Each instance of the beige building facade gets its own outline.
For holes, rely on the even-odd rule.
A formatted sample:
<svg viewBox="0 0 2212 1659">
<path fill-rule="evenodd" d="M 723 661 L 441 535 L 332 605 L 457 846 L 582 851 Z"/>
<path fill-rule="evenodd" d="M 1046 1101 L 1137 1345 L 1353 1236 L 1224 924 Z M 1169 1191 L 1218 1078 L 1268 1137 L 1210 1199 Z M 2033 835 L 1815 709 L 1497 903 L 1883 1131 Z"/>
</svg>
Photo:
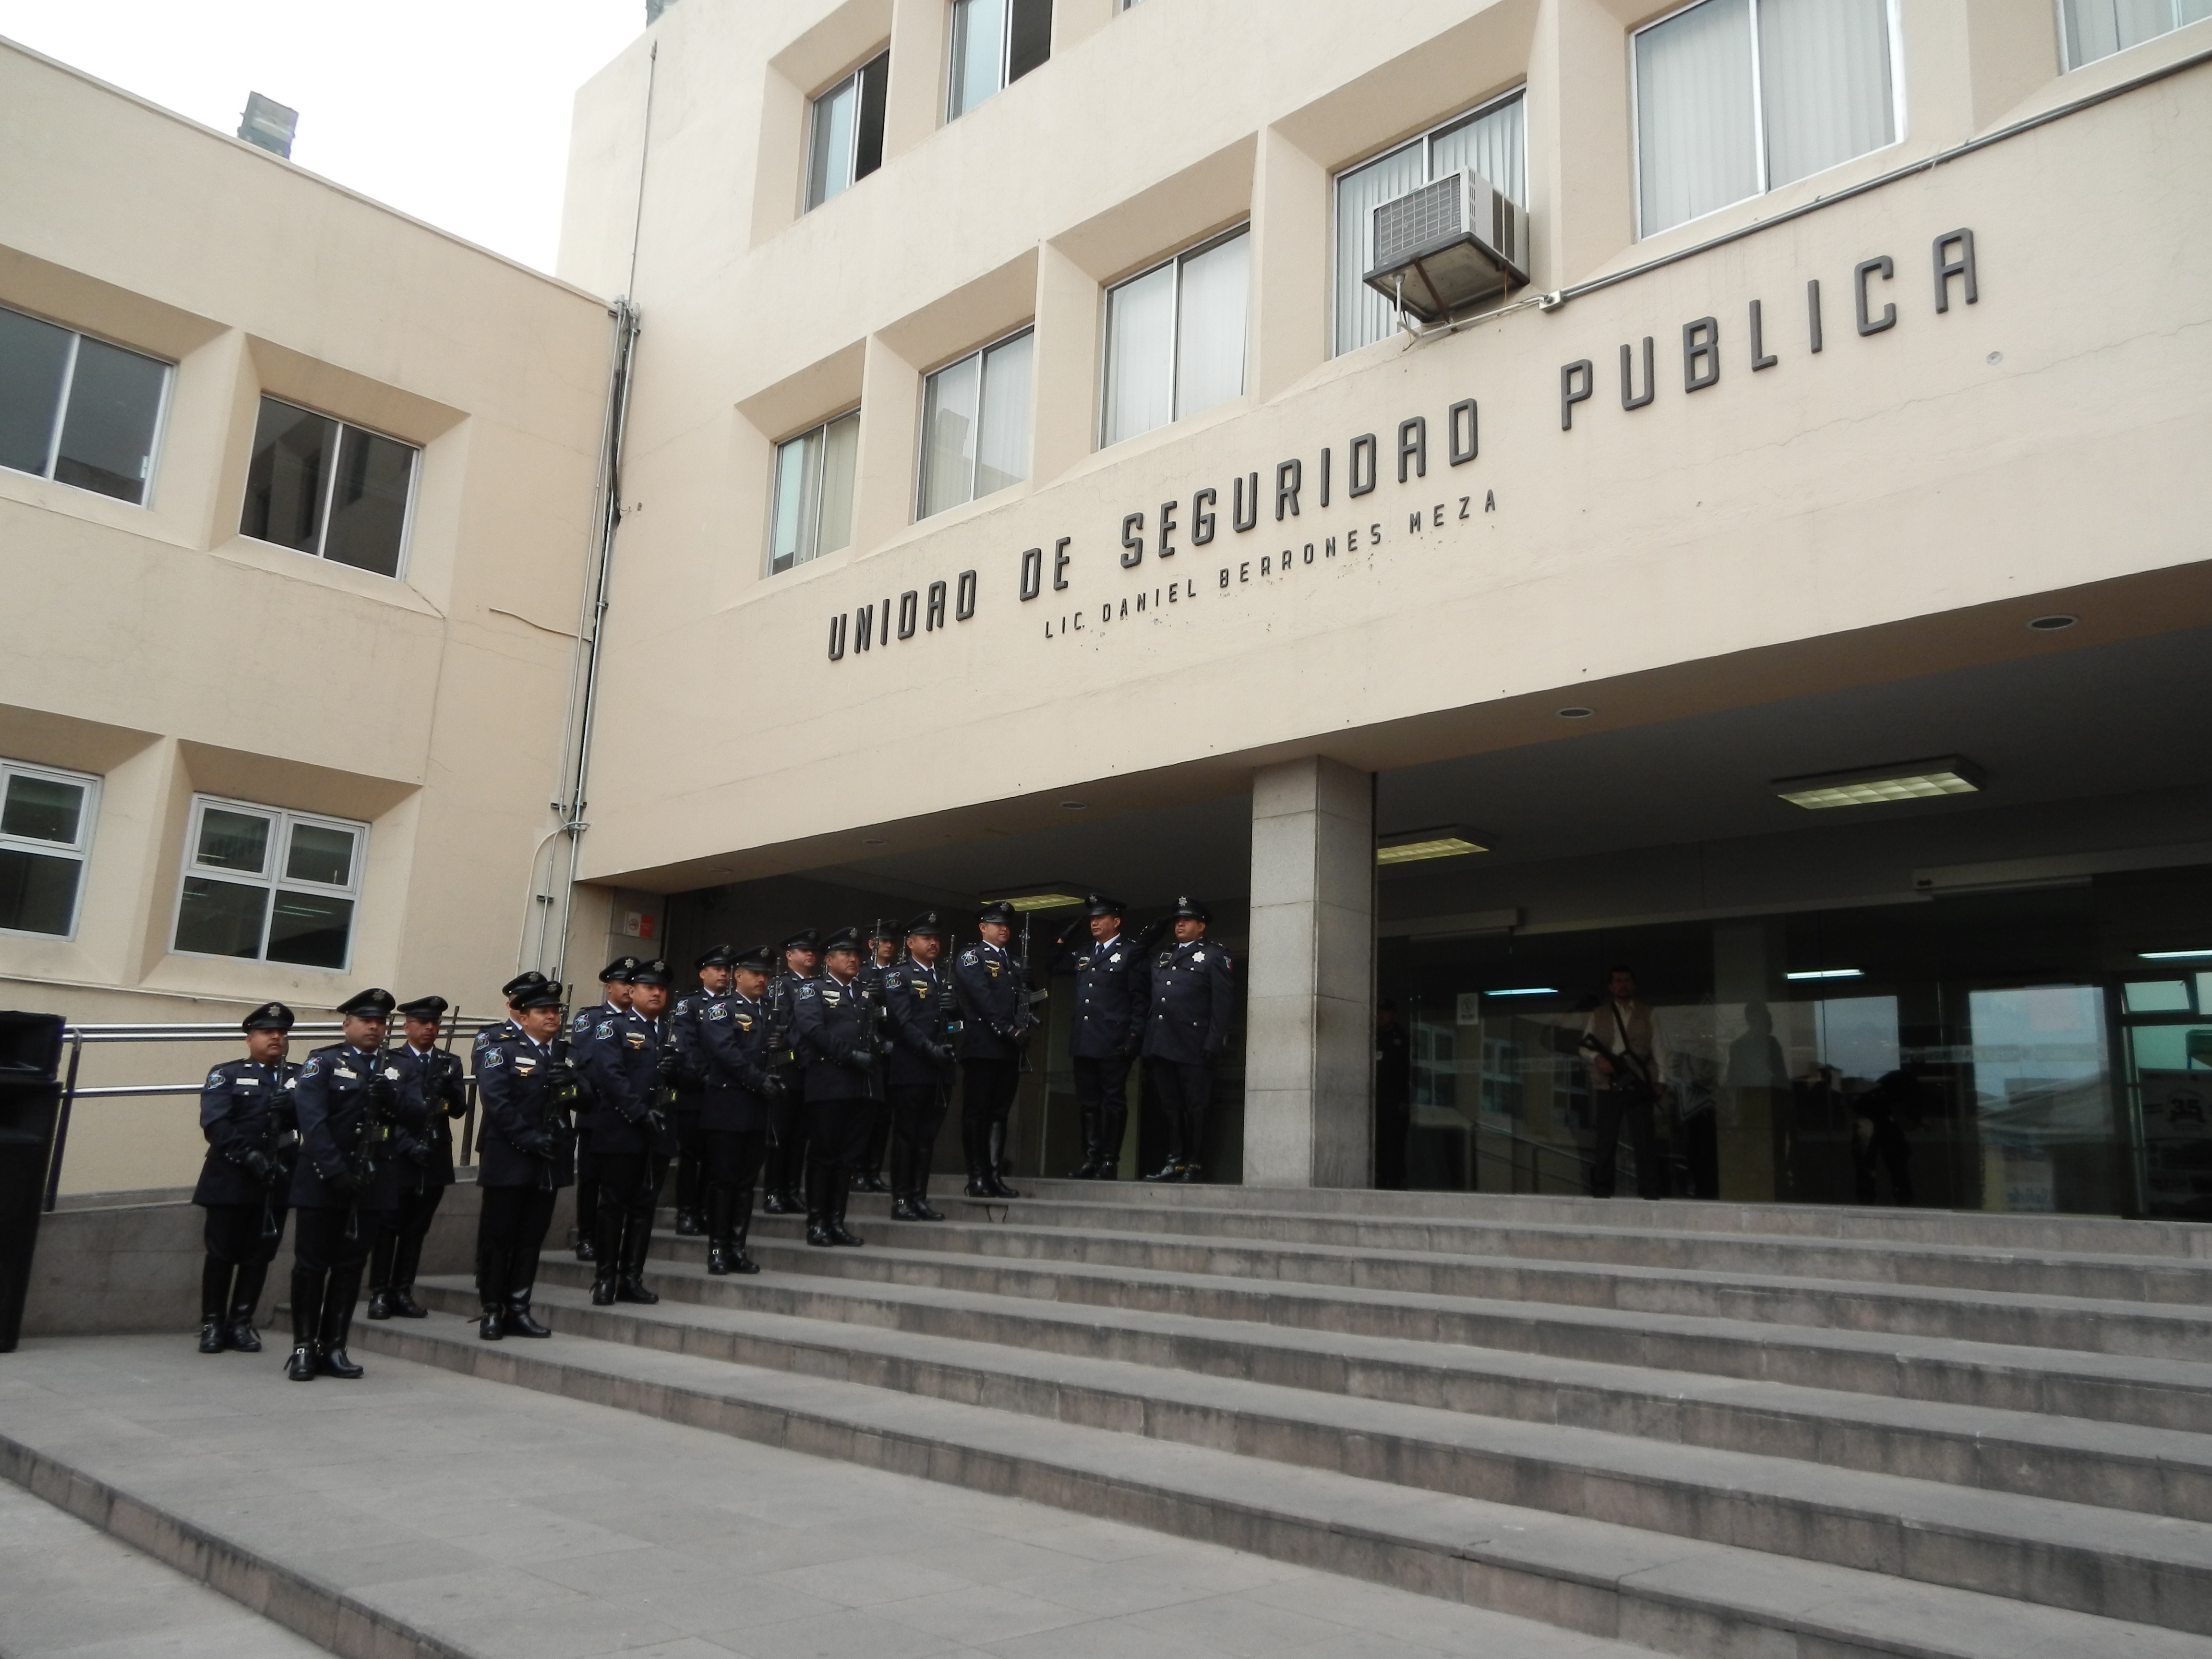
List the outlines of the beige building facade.
<svg viewBox="0 0 2212 1659">
<path fill-rule="evenodd" d="M 2212 623 L 2201 483 L 2212 385 L 2212 21 L 2098 0 L 1499 0 L 1363 7 L 1197 0 L 681 0 L 579 95 L 559 284 L 527 275 L 204 132 L 175 126 L 12 189 L 5 306 L 177 364 L 153 507 L 85 502 L 52 479 L 0 477 L 52 613 L 11 660 L 7 761 L 100 779 L 99 823 L 73 936 L 0 942 L 18 996 L 216 1001 L 430 977 L 478 1003 L 517 961 L 586 977 L 614 934 L 690 951 L 1006 895 L 1035 902 L 1034 957 L 1069 914 L 1048 896 L 1108 890 L 1146 921 L 1184 893 L 1206 900 L 1242 986 L 1206 1164 L 1249 1182 L 1577 1190 L 1593 1152 L 1589 1075 L 1574 1044 L 1610 965 L 1634 967 L 1658 1037 L 1666 1189 L 1730 1197 L 2194 1214 L 2212 1202 L 2212 1152 L 2191 1073 L 2212 1061 L 2212 787 L 2203 741 Z M 368 827 L 357 938 L 344 970 L 188 958 L 167 947 L 200 796 Z M 264 392 L 417 448 L 404 569 L 374 578 L 234 537 Z M 1514 282 L 1423 320 L 1373 283 L 1373 210 L 1459 176 L 1518 209 Z M 1075 1158 L 1064 1024 L 1052 1015 L 1019 1110 L 1020 1159 L 1054 1172 Z M 617 295 L 641 319 L 621 434 L 620 527 L 603 567 L 595 504 Z M 276 659 L 240 664 L 192 638 L 191 607 L 290 619 Z M 167 238 L 113 222 L 151 154 L 175 155 Z M 161 673 L 118 674 L 112 599 L 181 582 L 129 647 Z M 40 94 L 169 120 L 17 54 L 5 66 Z M 55 295 L 107 290 L 202 322 L 156 335 Z M 316 668 L 374 647 L 376 723 Z M 254 233 L 204 239 L 190 203 L 221 190 Z M 557 811 L 589 724 L 581 810 Z"/>
</svg>

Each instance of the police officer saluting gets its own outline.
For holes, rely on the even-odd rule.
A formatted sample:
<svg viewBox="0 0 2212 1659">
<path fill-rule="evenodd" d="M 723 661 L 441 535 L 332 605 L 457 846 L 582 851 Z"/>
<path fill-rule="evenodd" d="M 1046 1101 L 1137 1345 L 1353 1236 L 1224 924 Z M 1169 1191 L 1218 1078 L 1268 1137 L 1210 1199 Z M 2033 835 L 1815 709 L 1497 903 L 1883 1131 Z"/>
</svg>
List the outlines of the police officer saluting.
<svg viewBox="0 0 2212 1659">
<path fill-rule="evenodd" d="M 787 938 L 778 948 L 782 968 L 771 981 L 765 1000 L 770 1020 L 772 1059 L 786 1089 L 772 1105 L 769 1142 L 764 1162 L 763 1209 L 769 1214 L 800 1214 L 806 1210 L 799 1191 L 803 1181 L 805 1149 L 805 1073 L 793 1046 L 793 1000 L 798 986 L 816 975 L 820 935 L 811 928 Z"/>
<path fill-rule="evenodd" d="M 599 1188 L 596 1160 L 592 1147 L 589 1084 L 587 1079 L 580 1084 L 582 1091 L 577 1111 L 575 1172 L 576 1260 L 592 1262 L 596 1255 L 595 1237 Z M 609 963 L 601 972 L 602 1002 L 574 1014 L 568 1030 L 568 1058 L 580 1077 L 592 1036 L 599 1024 L 628 1009 L 630 997 L 629 977 L 641 964 L 635 956 L 623 956 Z"/>
<path fill-rule="evenodd" d="M 805 1068 L 808 1146 L 806 1242 L 812 1246 L 860 1245 L 864 1242 L 844 1227 L 851 1173 L 861 1158 L 876 1103 L 880 1009 L 858 976 L 862 947 L 856 930 L 848 928 L 823 941 L 823 975 L 799 984 L 793 998 L 793 1046 Z"/>
<path fill-rule="evenodd" d="M 1233 994 L 1231 963 L 1226 953 L 1204 938 L 1211 915 L 1203 905 L 1188 897 L 1179 897 L 1171 914 L 1173 940 L 1156 951 L 1149 969 L 1149 994 L 1142 1045 L 1147 1093 L 1158 1104 L 1168 1140 L 1167 1161 L 1147 1180 L 1187 1182 L 1198 1179 L 1203 1154 L 1206 1109 L 1210 1099 L 1213 1066 L 1227 1041 Z"/>
<path fill-rule="evenodd" d="M 649 1304 L 660 1299 L 641 1280 L 655 1211 L 675 1137 L 662 1102 L 674 1082 L 676 1055 L 665 1013 L 673 975 L 667 962 L 647 960 L 632 975 L 630 1007 L 596 1025 L 583 1069 L 594 1098 L 592 1130 L 600 1181 L 592 1303 L 603 1306 L 619 1301 Z"/>
<path fill-rule="evenodd" d="M 890 1127 L 892 1219 L 914 1221 L 942 1220 L 945 1217 L 928 1202 L 927 1185 L 936 1139 L 945 1117 L 954 1073 L 951 984 L 938 963 L 945 933 L 937 912 L 928 910 L 905 923 L 905 958 L 883 972 L 886 1024 L 891 1043 L 885 1066 L 886 1114 Z"/>
<path fill-rule="evenodd" d="M 771 966 L 769 949 L 764 945 L 731 958 L 732 988 L 704 1004 L 700 1018 L 706 1079 L 700 1121 L 707 1166 L 706 1231 L 708 1242 L 707 1272 L 711 1275 L 758 1273 L 759 1267 L 745 1253 L 756 1180 L 762 1166 L 772 1104 L 783 1088 L 771 1065 L 769 1021 L 763 1001 Z"/>
<path fill-rule="evenodd" d="M 347 1340 L 366 1259 L 385 1212 L 398 1208 L 402 1169 L 410 1174 L 428 1159 L 420 1097 L 400 1086 L 400 1074 L 384 1046 L 393 998 L 387 991 L 370 988 L 341 1004 L 342 1041 L 312 1053 L 293 1089 L 301 1146 L 291 1186 L 291 1201 L 298 1214 L 290 1297 L 295 1342 L 286 1369 L 289 1378 L 304 1382 L 319 1375 L 353 1378 L 363 1374 L 347 1352 Z"/>
<path fill-rule="evenodd" d="M 720 944 L 710 947 L 696 960 L 699 988 L 677 1000 L 671 1015 L 671 1027 L 678 1058 L 672 1107 L 677 1144 L 675 1231 L 680 1236 L 696 1236 L 703 1231 L 704 1168 L 700 1115 L 705 1083 L 705 1066 L 699 1022 L 706 1003 L 727 991 L 736 946 Z"/>
<path fill-rule="evenodd" d="M 1126 1079 L 1144 1033 L 1146 982 L 1146 953 L 1121 934 L 1125 907 L 1120 900 L 1093 893 L 1085 899 L 1083 942 L 1071 945 L 1065 933 L 1054 971 L 1072 971 L 1076 976 L 1075 1013 L 1069 1042 L 1085 1149 L 1082 1164 L 1071 1175 L 1077 1179 L 1115 1179 L 1127 1121 Z"/>
<path fill-rule="evenodd" d="M 535 1273 L 561 1188 L 570 1184 L 574 1150 L 572 1115 L 581 1094 L 562 1036 L 561 989 L 534 971 L 509 981 L 504 990 L 511 1013 L 476 1048 L 476 1075 L 483 1111 L 477 1176 L 481 1200 L 476 1258 L 481 1340 L 496 1340 L 508 1335 L 538 1338 L 552 1334 L 531 1312 Z"/>
<path fill-rule="evenodd" d="M 1005 1133 L 1018 1082 L 1019 1066 L 1030 1035 L 1032 1017 L 1023 974 L 1007 948 L 1017 912 L 1004 901 L 983 906 L 978 914 L 980 942 L 958 954 L 951 971 L 963 1021 L 958 1048 L 963 1071 L 962 1138 L 969 1173 L 966 1194 L 971 1198 L 1020 1196 L 1000 1176 L 998 1145 Z"/>
<path fill-rule="evenodd" d="M 405 1041 L 391 1053 L 402 1088 L 414 1091 L 422 1116 L 428 1161 L 402 1174 L 397 1209 L 384 1213 L 370 1255 L 368 1319 L 427 1318 L 427 1312 L 411 1296 L 425 1238 L 447 1188 L 454 1182 L 454 1161 L 451 1121 L 465 1115 L 468 1100 L 463 1064 L 458 1056 L 437 1048 L 447 1003 L 434 994 L 398 1006 Z"/>
<path fill-rule="evenodd" d="M 274 1001 L 252 1011 L 241 1022 L 247 1056 L 213 1068 L 201 1092 L 200 1123 L 209 1146 L 192 1200 L 205 1210 L 200 1352 L 259 1352 L 262 1346 L 252 1323 L 270 1263 L 280 1243 L 287 1211 L 293 1154 L 297 1144 L 291 1091 L 299 1067 L 285 1060 L 293 1011 Z"/>
</svg>

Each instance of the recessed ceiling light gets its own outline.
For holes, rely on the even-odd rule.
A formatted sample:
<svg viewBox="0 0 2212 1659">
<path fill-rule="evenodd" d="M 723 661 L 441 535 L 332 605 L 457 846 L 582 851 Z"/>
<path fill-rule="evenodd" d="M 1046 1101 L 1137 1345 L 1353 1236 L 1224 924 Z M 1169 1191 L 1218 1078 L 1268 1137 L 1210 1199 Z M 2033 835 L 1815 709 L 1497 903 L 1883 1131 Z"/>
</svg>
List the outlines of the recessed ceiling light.
<svg viewBox="0 0 2212 1659">
<path fill-rule="evenodd" d="M 1832 968 L 1816 969 L 1785 972 L 1784 978 L 1790 981 L 1811 981 L 1850 979 L 1863 976 L 1863 970 L 1856 968 Z"/>
<path fill-rule="evenodd" d="M 2212 947 L 2205 948 L 2137 952 L 2140 960 L 2169 960 L 2212 957 Z"/>
<path fill-rule="evenodd" d="M 1559 708 L 1556 711 L 1557 716 L 1563 719 L 1576 720 L 1584 719 L 1592 716 L 1595 711 L 1590 708 L 1580 706 L 1571 706 Z"/>
<path fill-rule="evenodd" d="M 2032 629 L 2039 631 L 2057 631 L 2075 626 L 2079 619 L 2074 615 L 2058 613 L 2040 617 L 2031 620 L 2027 625 Z"/>
<path fill-rule="evenodd" d="M 1378 838 L 1376 856 L 1378 866 L 1390 866 L 1490 851 L 1491 836 L 1458 826 L 1444 826 L 1385 836 Z"/>
<path fill-rule="evenodd" d="M 981 896 L 984 903 L 1007 902 L 1019 914 L 1064 908 L 1083 904 L 1086 884 L 1055 881 L 1038 883 L 1027 887 L 989 891 Z"/>
<path fill-rule="evenodd" d="M 1080 800 L 1064 800 L 1060 804 L 1064 811 L 1077 811 L 1087 810 L 1087 803 Z"/>
<path fill-rule="evenodd" d="M 1978 792 L 1984 775 L 1960 757 L 1946 757 L 1849 771 L 1773 780 L 1771 786 L 1781 799 L 1810 811 L 1938 797 Z"/>
<path fill-rule="evenodd" d="M 886 838 L 864 838 L 864 844 L 869 846 L 883 846 L 888 844 Z"/>
<path fill-rule="evenodd" d="M 1559 994 L 1557 988 L 1540 986 L 1530 986 L 1485 991 L 1480 994 L 1490 998 L 1549 995 Z"/>
</svg>

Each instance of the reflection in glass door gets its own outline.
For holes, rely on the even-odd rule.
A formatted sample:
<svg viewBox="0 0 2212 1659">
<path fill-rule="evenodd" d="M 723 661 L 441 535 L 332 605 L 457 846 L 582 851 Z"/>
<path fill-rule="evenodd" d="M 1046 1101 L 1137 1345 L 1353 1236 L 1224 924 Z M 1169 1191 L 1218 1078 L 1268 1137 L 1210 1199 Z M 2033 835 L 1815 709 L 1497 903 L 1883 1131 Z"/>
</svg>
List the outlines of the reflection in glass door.
<svg viewBox="0 0 2212 1659">
<path fill-rule="evenodd" d="M 2057 985 L 1972 990 L 1968 997 L 1973 1104 L 1984 1156 L 1983 1208 L 2012 1212 L 2113 1212 L 2120 1197 L 2113 1170 L 2112 1095 L 2103 993 L 2094 986 Z"/>
<path fill-rule="evenodd" d="M 2129 981 L 2121 988 L 2121 1010 L 2135 1121 L 2138 1205 L 2147 1215 L 2202 1220 L 2212 1219 L 2212 972 Z"/>
</svg>

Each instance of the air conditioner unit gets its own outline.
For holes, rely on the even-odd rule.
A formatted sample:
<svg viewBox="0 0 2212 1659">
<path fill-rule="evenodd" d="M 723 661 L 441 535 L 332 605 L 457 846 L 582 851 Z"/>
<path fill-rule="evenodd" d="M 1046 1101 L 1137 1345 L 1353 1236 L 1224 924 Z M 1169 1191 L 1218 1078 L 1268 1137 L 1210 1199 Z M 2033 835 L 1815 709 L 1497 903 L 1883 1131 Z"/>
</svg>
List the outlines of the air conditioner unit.
<svg viewBox="0 0 2212 1659">
<path fill-rule="evenodd" d="M 1373 267 L 1364 276 L 1366 283 L 1424 322 L 1438 322 L 1488 296 L 1528 280 L 1527 212 L 1474 171 L 1462 169 L 1372 209 Z"/>
</svg>

